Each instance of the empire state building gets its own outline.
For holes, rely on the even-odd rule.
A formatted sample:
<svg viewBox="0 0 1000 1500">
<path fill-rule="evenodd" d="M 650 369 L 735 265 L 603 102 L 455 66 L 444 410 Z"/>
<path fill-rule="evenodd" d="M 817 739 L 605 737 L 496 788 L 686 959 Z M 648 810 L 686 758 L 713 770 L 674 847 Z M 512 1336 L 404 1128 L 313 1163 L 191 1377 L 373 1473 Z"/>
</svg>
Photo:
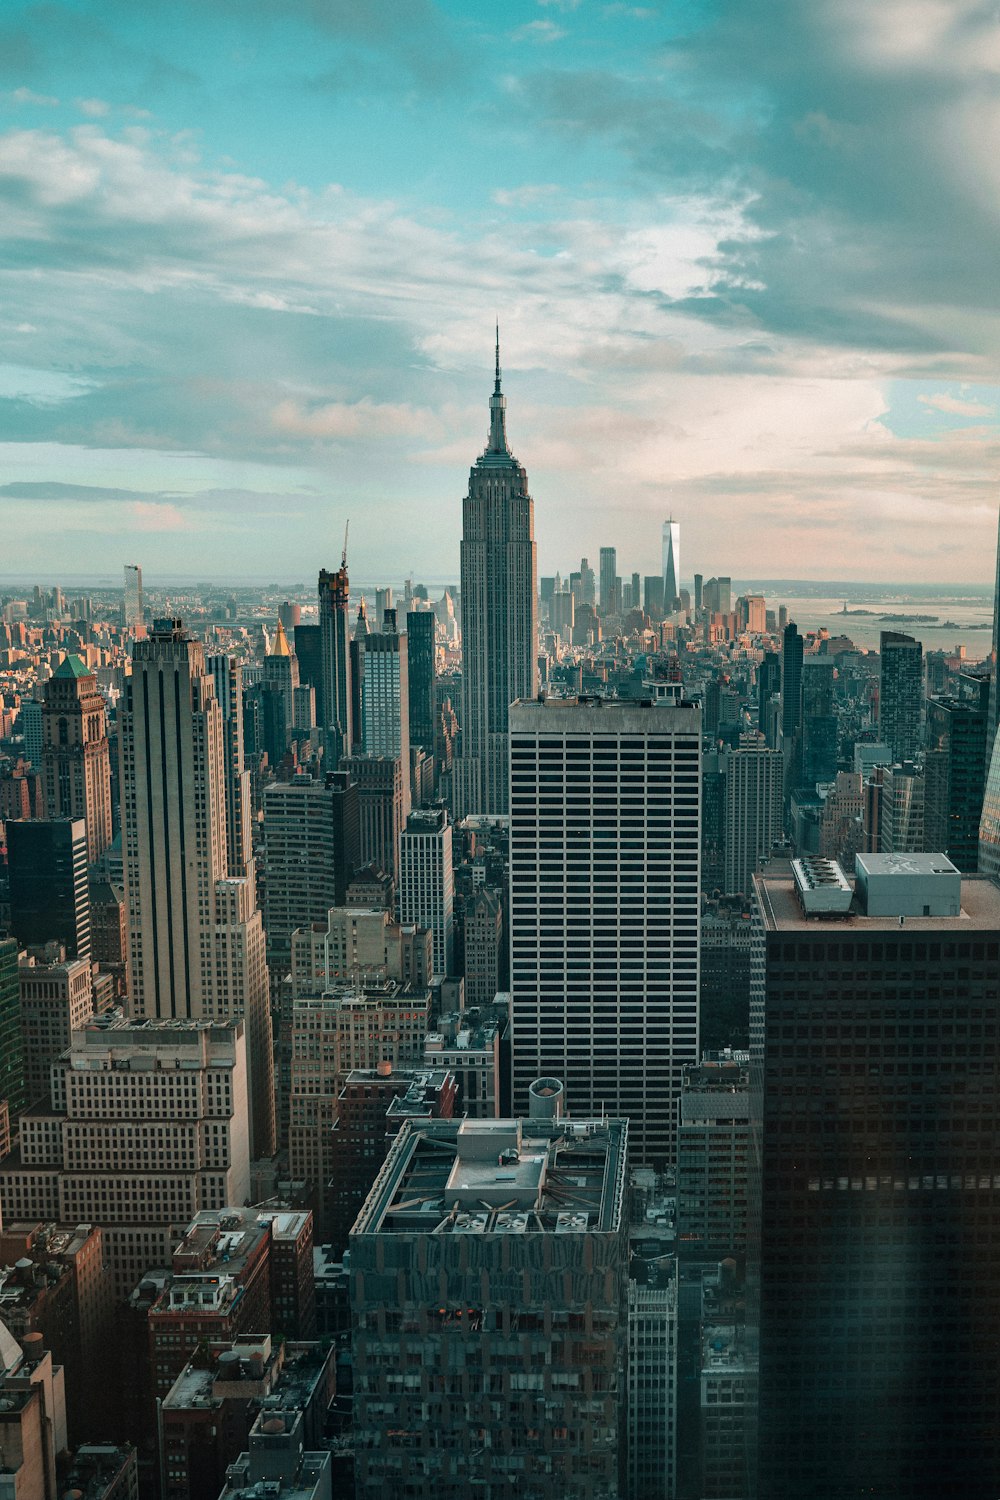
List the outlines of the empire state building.
<svg viewBox="0 0 1000 1500">
<path fill-rule="evenodd" d="M 490 401 L 490 427 L 488 445 L 471 470 L 468 493 L 464 501 L 461 569 L 463 666 L 462 689 L 462 749 L 456 769 L 455 816 L 508 813 L 509 705 L 516 700 L 536 696 L 538 688 L 537 556 L 534 538 L 533 507 L 525 470 L 508 448 L 497 333 L 495 386 Z"/>
</svg>

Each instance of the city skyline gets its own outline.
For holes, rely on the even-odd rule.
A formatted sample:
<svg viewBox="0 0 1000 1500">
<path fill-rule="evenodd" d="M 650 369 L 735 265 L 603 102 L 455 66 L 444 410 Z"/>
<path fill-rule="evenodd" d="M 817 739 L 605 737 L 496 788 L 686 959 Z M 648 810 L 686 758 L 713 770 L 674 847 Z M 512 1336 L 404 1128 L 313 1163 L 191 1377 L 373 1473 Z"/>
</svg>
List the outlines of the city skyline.
<svg viewBox="0 0 1000 1500">
<path fill-rule="evenodd" d="M 343 517 L 354 518 L 353 572 L 361 578 L 457 556 L 464 462 L 483 430 L 478 400 L 494 314 L 500 315 L 509 390 L 520 412 L 519 449 L 534 479 L 543 560 L 571 527 L 586 555 L 623 536 L 655 536 L 670 509 L 685 525 L 685 554 L 729 572 L 849 573 L 862 532 L 867 575 L 988 579 L 995 526 L 998 360 L 988 93 L 980 87 L 996 24 L 978 0 L 944 9 L 898 0 L 889 7 L 706 4 L 691 8 L 516 0 L 499 20 L 462 0 L 397 6 L 390 27 L 375 7 L 188 7 L 184 17 L 93 3 L 53 5 L 43 17 L 23 0 L 6 7 L 0 102 L 0 246 L 11 307 L 0 379 L 1 497 L 31 507 L 21 549 L 25 568 L 104 570 L 110 544 L 156 573 L 188 572 L 194 554 L 212 577 L 259 575 L 262 557 L 287 577 L 338 555 Z M 605 535 L 610 505 L 622 535 Z"/>
</svg>

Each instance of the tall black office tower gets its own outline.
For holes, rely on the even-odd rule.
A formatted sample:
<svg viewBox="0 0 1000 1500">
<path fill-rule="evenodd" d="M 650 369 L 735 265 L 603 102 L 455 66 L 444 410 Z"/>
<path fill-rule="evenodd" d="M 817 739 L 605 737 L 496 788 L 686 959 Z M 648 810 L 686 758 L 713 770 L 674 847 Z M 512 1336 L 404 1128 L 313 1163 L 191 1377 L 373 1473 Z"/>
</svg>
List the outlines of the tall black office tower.
<svg viewBox="0 0 1000 1500">
<path fill-rule="evenodd" d="M 808 787 L 834 780 L 837 772 L 838 748 L 838 723 L 834 708 L 834 660 L 829 657 L 815 657 L 803 662 L 801 675 L 800 772 L 802 785 Z"/>
<path fill-rule="evenodd" d="M 795 736 L 799 731 L 801 707 L 801 679 L 803 659 L 803 641 L 794 622 L 789 622 L 783 633 L 781 676 L 782 706 L 782 734 L 786 737 Z"/>
<path fill-rule="evenodd" d="M 434 698 L 435 668 L 435 637 L 436 621 L 432 610 L 407 612 L 409 716 L 409 737 L 411 746 L 419 746 L 430 756 L 434 751 L 435 723 Z"/>
<path fill-rule="evenodd" d="M 767 709 L 773 696 L 781 690 L 781 660 L 777 653 L 766 652 L 760 665 L 757 676 L 758 700 L 758 730 L 766 735 L 768 728 Z"/>
<path fill-rule="evenodd" d="M 942 854 L 858 855 L 856 888 L 831 861 L 808 859 L 773 865 L 755 878 L 751 986 L 750 1286 L 759 1330 L 759 1459 L 750 1493 L 764 1500 L 857 1500 L 862 1496 L 994 1500 L 1000 1492 L 1000 1401 L 996 1373 L 1000 1270 L 1000 1178 L 996 1156 L 1000 1119 L 1000 889 L 984 878 L 963 879 Z"/>
<path fill-rule="evenodd" d="M 48 821 L 12 821 L 7 824 L 8 858 L 12 932 L 22 946 L 40 946 L 55 940 L 65 946 L 68 957 L 89 958 L 91 949 L 86 826 L 84 819 L 60 819 Z"/>
<path fill-rule="evenodd" d="M 922 643 L 907 635 L 893 631 L 882 631 L 880 635 L 880 686 L 878 719 L 879 739 L 889 746 L 894 762 L 915 761 L 920 746 L 923 697 L 923 666 Z"/>
</svg>

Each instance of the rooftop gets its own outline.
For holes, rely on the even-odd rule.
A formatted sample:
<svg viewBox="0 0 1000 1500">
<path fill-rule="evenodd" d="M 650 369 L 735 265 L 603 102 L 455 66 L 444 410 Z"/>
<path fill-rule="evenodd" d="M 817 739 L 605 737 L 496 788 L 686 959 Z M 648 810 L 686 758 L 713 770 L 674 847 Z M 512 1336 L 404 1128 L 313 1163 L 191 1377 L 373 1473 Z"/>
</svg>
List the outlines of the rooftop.
<svg viewBox="0 0 1000 1500">
<path fill-rule="evenodd" d="M 853 931 L 899 931 L 900 915 L 867 916 L 862 914 L 857 898 L 853 899 L 845 915 L 806 917 L 799 903 L 788 863 L 774 861 L 754 878 L 765 930 L 769 932 L 815 932 L 828 929 L 845 935 Z M 1000 887 L 984 877 L 972 876 L 961 879 L 961 908 L 958 916 L 944 917 L 906 916 L 904 929 L 909 932 L 965 934 L 1000 931 Z"/>
<path fill-rule="evenodd" d="M 595 733 L 635 732 L 644 735 L 654 733 L 699 732 L 700 708 L 692 703 L 664 705 L 651 698 L 622 700 L 578 696 L 563 698 L 520 699 L 511 705 L 509 719 L 511 733 L 578 733 L 585 736 Z"/>
<path fill-rule="evenodd" d="M 860 853 L 855 856 L 857 866 L 871 875 L 882 876 L 905 876 L 956 875 L 960 873 L 951 860 L 944 853 Z"/>
<path fill-rule="evenodd" d="M 54 679 L 65 680 L 77 679 L 92 675 L 91 670 L 77 654 L 67 654 L 52 675 Z"/>
<path fill-rule="evenodd" d="M 258 1387 L 254 1394 L 264 1412 L 275 1410 L 306 1410 L 329 1362 L 330 1350 L 317 1342 L 281 1342 L 274 1346 L 270 1335 L 246 1335 L 234 1341 L 214 1343 L 194 1355 L 178 1377 L 164 1401 L 164 1410 L 215 1409 L 232 1396 L 246 1394 L 245 1387 L 249 1382 Z"/>
<path fill-rule="evenodd" d="M 702 1374 L 712 1376 L 745 1374 L 753 1371 L 756 1367 L 748 1350 L 741 1326 L 730 1323 L 720 1324 L 705 1323 L 703 1327 L 701 1354 Z"/>
<path fill-rule="evenodd" d="M 70 1460 L 70 1467 L 63 1480 L 67 1496 L 79 1496 L 83 1500 L 102 1500 L 111 1485 L 134 1460 L 134 1450 L 130 1447 L 120 1447 L 105 1443 L 88 1443 L 80 1446 Z"/>
<path fill-rule="evenodd" d="M 465 1120 L 435 1121 L 419 1127 L 405 1121 L 351 1233 L 517 1233 L 616 1232 L 622 1221 L 628 1121 Z"/>
</svg>

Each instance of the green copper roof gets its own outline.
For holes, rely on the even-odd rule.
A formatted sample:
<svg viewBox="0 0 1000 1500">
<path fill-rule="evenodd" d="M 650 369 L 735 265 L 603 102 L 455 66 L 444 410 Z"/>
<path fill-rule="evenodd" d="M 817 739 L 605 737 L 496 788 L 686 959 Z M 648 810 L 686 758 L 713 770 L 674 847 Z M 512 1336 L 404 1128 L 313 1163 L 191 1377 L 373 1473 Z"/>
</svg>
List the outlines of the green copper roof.
<svg viewBox="0 0 1000 1500">
<path fill-rule="evenodd" d="M 77 679 L 85 676 L 92 675 L 89 669 L 79 656 L 71 654 L 65 657 L 53 674 L 53 678 L 64 679 Z"/>
</svg>

